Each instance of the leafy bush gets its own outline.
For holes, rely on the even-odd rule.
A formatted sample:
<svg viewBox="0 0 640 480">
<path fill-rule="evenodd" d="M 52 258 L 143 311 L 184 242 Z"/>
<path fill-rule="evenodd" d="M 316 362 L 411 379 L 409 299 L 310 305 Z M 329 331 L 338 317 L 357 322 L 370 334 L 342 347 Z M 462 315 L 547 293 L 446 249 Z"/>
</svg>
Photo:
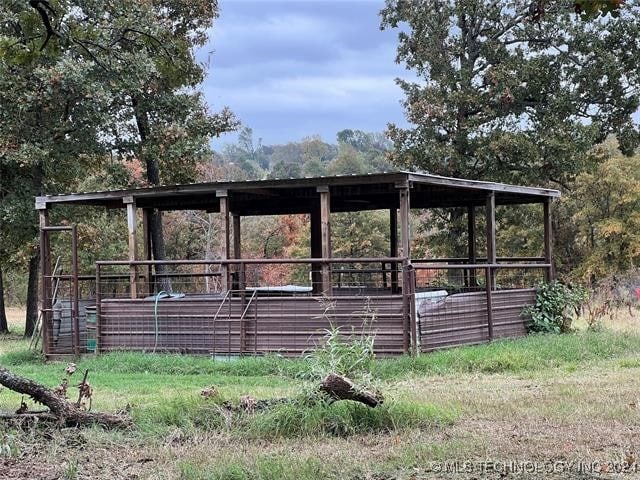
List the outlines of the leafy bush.
<svg viewBox="0 0 640 480">
<path fill-rule="evenodd" d="M 533 332 L 552 333 L 566 333 L 571 331 L 571 325 L 574 317 L 583 301 L 587 298 L 587 293 L 584 288 L 577 286 L 569 286 L 557 281 L 542 284 L 537 288 L 535 305 L 524 308 L 523 314 L 531 317 L 531 321 L 529 325 L 529 330 Z"/>
</svg>

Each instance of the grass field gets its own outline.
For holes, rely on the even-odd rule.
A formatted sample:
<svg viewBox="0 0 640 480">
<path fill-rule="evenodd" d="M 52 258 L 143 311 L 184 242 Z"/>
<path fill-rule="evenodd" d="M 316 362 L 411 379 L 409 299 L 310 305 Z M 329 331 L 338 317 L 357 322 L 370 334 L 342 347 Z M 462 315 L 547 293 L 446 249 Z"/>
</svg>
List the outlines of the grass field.
<svg viewBox="0 0 640 480">
<path fill-rule="evenodd" d="M 30 429 L 19 432 L 5 427 L 0 434 L 0 478 L 54 479 L 286 479 L 341 478 L 364 479 L 477 478 L 616 478 L 613 470 L 625 468 L 624 478 L 640 477 L 636 459 L 640 460 L 640 311 L 615 314 L 600 331 L 558 336 L 531 336 L 523 339 L 444 351 L 414 358 L 378 360 L 371 367 L 371 374 L 385 396 L 385 404 L 376 410 L 344 401 L 331 405 L 287 404 L 257 413 L 231 414 L 222 406 L 225 400 L 236 404 L 242 395 L 263 398 L 294 397 L 307 387 L 304 378 L 309 368 L 307 360 L 285 360 L 273 357 L 222 362 L 204 358 L 135 354 L 113 354 L 81 360 L 79 370 L 88 368 L 95 393 L 92 409 L 111 411 L 128 408 L 135 421 L 135 427 L 119 432 Z M 62 379 L 65 364 L 44 364 L 38 356 L 28 353 L 25 341 L 11 335 L 0 340 L 0 365 L 54 387 Z M 0 393 L 0 411 L 14 411 L 21 397 L 4 389 Z M 201 397 L 200 391 L 214 385 L 218 393 L 212 400 Z"/>
</svg>

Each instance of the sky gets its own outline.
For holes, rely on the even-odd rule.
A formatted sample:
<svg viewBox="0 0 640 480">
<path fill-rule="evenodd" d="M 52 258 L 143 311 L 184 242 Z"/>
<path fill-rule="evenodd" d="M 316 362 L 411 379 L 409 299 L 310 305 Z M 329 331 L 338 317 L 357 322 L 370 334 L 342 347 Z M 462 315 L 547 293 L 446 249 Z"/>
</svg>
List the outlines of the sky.
<svg viewBox="0 0 640 480">
<path fill-rule="evenodd" d="M 378 11 L 383 7 L 383 0 L 258 0 L 219 0 L 220 16 L 210 33 L 210 43 L 198 52 L 198 59 L 209 64 L 209 74 L 203 86 L 208 105 L 215 111 L 227 105 L 245 125 L 253 129 L 255 139 L 260 138 L 267 145 L 299 140 L 318 133 L 326 142 L 335 142 L 336 133 L 346 128 L 375 132 L 384 131 L 388 122 L 406 125 L 401 104 L 403 93 L 394 81 L 396 77 L 408 78 L 411 74 L 395 62 L 397 31 L 380 31 Z M 228 134 L 213 142 L 215 148 L 235 141 L 236 135 Z"/>
</svg>

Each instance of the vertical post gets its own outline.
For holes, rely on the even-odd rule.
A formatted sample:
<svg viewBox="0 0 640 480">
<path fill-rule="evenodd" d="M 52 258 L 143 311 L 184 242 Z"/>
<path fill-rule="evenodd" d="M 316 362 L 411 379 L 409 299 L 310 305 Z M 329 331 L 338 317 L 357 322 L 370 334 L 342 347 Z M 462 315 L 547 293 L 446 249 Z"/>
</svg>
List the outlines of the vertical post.
<svg viewBox="0 0 640 480">
<path fill-rule="evenodd" d="M 495 288 L 495 280 L 494 271 L 492 265 L 496 264 L 497 260 L 496 251 L 496 235 L 495 212 L 495 192 L 491 191 L 487 196 L 486 203 L 486 229 L 487 261 L 488 265 L 485 271 L 486 295 L 487 312 L 488 332 L 489 340 L 493 340 L 493 320 L 492 297 L 492 292 Z"/>
<path fill-rule="evenodd" d="M 398 212 L 395 206 L 389 210 L 390 244 L 390 257 L 398 257 Z M 391 262 L 391 293 L 398 293 L 398 262 Z"/>
<path fill-rule="evenodd" d="M 150 209 L 145 208 L 142 210 L 143 224 L 143 259 L 148 261 L 152 259 L 151 239 L 150 232 L 150 224 L 149 220 L 150 216 Z M 152 279 L 152 265 L 148 265 L 144 268 L 145 274 L 145 286 L 143 290 L 146 295 L 152 295 L 155 291 Z"/>
<path fill-rule="evenodd" d="M 495 211 L 495 192 L 491 192 L 487 195 L 486 204 L 486 232 L 487 254 L 487 262 L 490 264 L 495 264 L 497 260 L 496 253 L 496 234 Z"/>
<path fill-rule="evenodd" d="M 408 273 L 408 287 L 409 310 L 411 338 L 411 352 L 413 356 L 417 356 L 418 339 L 416 307 L 415 294 L 415 270 L 412 265 L 407 265 Z"/>
<path fill-rule="evenodd" d="M 78 260 L 78 248 L 77 227 L 74 223 L 71 230 L 72 240 L 72 290 L 73 294 L 72 305 L 73 347 L 75 356 L 79 356 L 80 352 L 80 333 L 79 318 L 80 314 L 79 309 L 79 282 L 78 277 L 79 273 Z"/>
<path fill-rule="evenodd" d="M 128 256 L 129 262 L 135 262 L 137 258 L 137 244 L 136 239 L 137 219 L 135 197 L 130 196 L 122 198 L 126 206 L 127 215 L 128 237 Z M 136 265 L 132 264 L 130 266 L 130 295 L 132 299 L 137 298 L 137 269 Z"/>
<path fill-rule="evenodd" d="M 545 271 L 545 280 L 548 282 L 554 280 L 555 274 L 553 264 L 553 251 L 552 232 L 551 209 L 551 198 L 547 197 L 543 203 L 544 211 L 544 253 L 545 263 L 550 264 L 550 266 Z"/>
<path fill-rule="evenodd" d="M 405 182 L 395 187 L 399 189 L 399 213 L 400 229 L 399 256 L 404 258 L 402 266 L 403 275 L 402 276 L 402 287 L 403 297 L 406 297 L 405 293 L 409 287 L 407 282 L 409 281 L 406 273 L 410 260 L 410 227 L 409 223 L 410 203 L 410 194 L 408 182 Z M 408 324 L 406 327 L 410 327 Z"/>
<path fill-rule="evenodd" d="M 237 214 L 233 213 L 232 216 L 233 238 L 233 259 L 242 259 L 241 246 L 241 217 Z M 238 290 L 244 291 L 245 285 L 245 267 L 243 263 L 238 265 L 238 270 L 236 273 L 237 277 L 236 281 Z"/>
<path fill-rule="evenodd" d="M 221 258 L 224 262 L 229 259 L 230 247 L 230 225 L 229 218 L 230 214 L 228 193 L 227 190 L 216 191 L 216 195 L 219 199 L 220 209 L 220 213 L 222 217 L 222 236 L 223 234 L 221 249 Z M 227 291 L 230 285 L 229 280 L 229 268 L 227 263 L 224 263 L 221 268 L 221 282 L 223 291 Z"/>
<path fill-rule="evenodd" d="M 48 235 L 45 229 L 49 224 L 49 217 L 46 203 L 36 203 L 39 215 L 40 239 L 40 268 L 41 282 L 40 286 L 41 290 L 40 298 L 41 306 L 41 324 L 43 344 L 43 351 L 45 355 L 51 354 L 52 338 L 52 304 L 51 281 L 50 277 L 51 273 L 50 252 L 50 248 L 48 240 Z"/>
<path fill-rule="evenodd" d="M 322 237 L 320 214 L 320 210 L 319 206 L 317 208 L 313 208 L 310 213 L 310 254 L 312 258 L 321 258 L 322 254 L 321 235 Z M 321 265 L 314 262 L 311 266 L 311 274 L 312 290 L 313 294 L 317 294 L 321 293 L 321 269 Z"/>
<path fill-rule="evenodd" d="M 493 270 L 489 265 L 485 269 L 486 296 L 487 314 L 488 337 L 490 341 L 494 339 L 493 326 L 493 315 L 492 300 Z"/>
<path fill-rule="evenodd" d="M 477 260 L 476 249 L 476 222 L 475 207 L 471 205 L 467 207 L 468 235 L 468 259 L 470 264 L 475 264 Z M 467 270 L 468 282 L 468 287 L 474 287 L 477 285 L 475 268 Z"/>
<path fill-rule="evenodd" d="M 100 353 L 101 345 L 102 324 L 101 319 L 101 279 L 100 264 L 96 263 L 96 281 L 95 279 L 96 289 L 96 354 Z"/>
<path fill-rule="evenodd" d="M 402 275 L 402 287 L 403 321 L 403 351 L 405 354 L 410 352 L 410 344 L 411 346 L 410 337 L 411 327 L 410 322 L 411 322 L 410 294 L 409 295 L 410 287 L 409 269 L 407 263 L 403 262 Z"/>
<path fill-rule="evenodd" d="M 399 187 L 400 224 L 400 248 L 399 255 L 408 259 L 410 258 L 410 220 L 409 216 L 410 212 L 410 192 L 408 184 L 406 184 Z"/>
<path fill-rule="evenodd" d="M 322 264 L 322 291 L 325 295 L 330 296 L 332 292 L 331 281 L 331 264 L 326 260 L 331 258 L 332 254 L 331 247 L 330 202 L 330 194 L 328 186 L 320 186 L 316 188 L 320 196 L 320 213 L 321 235 L 321 241 L 322 257 L 324 260 Z"/>
</svg>

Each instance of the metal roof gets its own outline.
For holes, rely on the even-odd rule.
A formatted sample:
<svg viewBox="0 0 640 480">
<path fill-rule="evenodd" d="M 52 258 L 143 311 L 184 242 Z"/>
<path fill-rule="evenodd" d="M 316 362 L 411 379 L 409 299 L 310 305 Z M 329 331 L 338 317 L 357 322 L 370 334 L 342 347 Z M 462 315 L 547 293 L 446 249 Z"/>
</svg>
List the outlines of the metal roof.
<svg viewBox="0 0 640 480">
<path fill-rule="evenodd" d="M 124 206 L 123 202 L 134 200 L 139 208 L 157 208 L 165 210 L 179 210 L 183 209 L 219 211 L 219 196 L 229 196 L 232 212 L 242 215 L 254 215 L 300 213 L 307 213 L 317 205 L 318 188 L 328 187 L 331 193 L 331 211 L 353 211 L 392 208 L 398 203 L 397 188 L 406 186 L 410 188 L 410 202 L 412 208 L 426 208 L 483 205 L 489 192 L 495 192 L 496 204 L 511 204 L 540 203 L 547 198 L 560 197 L 560 192 L 556 190 L 446 177 L 416 172 L 398 171 L 363 175 L 349 175 L 318 177 L 237 181 L 226 181 L 162 186 L 120 190 L 63 194 L 36 197 L 36 208 L 46 208 L 55 204 L 104 206 L 110 208 L 120 208 Z"/>
</svg>

